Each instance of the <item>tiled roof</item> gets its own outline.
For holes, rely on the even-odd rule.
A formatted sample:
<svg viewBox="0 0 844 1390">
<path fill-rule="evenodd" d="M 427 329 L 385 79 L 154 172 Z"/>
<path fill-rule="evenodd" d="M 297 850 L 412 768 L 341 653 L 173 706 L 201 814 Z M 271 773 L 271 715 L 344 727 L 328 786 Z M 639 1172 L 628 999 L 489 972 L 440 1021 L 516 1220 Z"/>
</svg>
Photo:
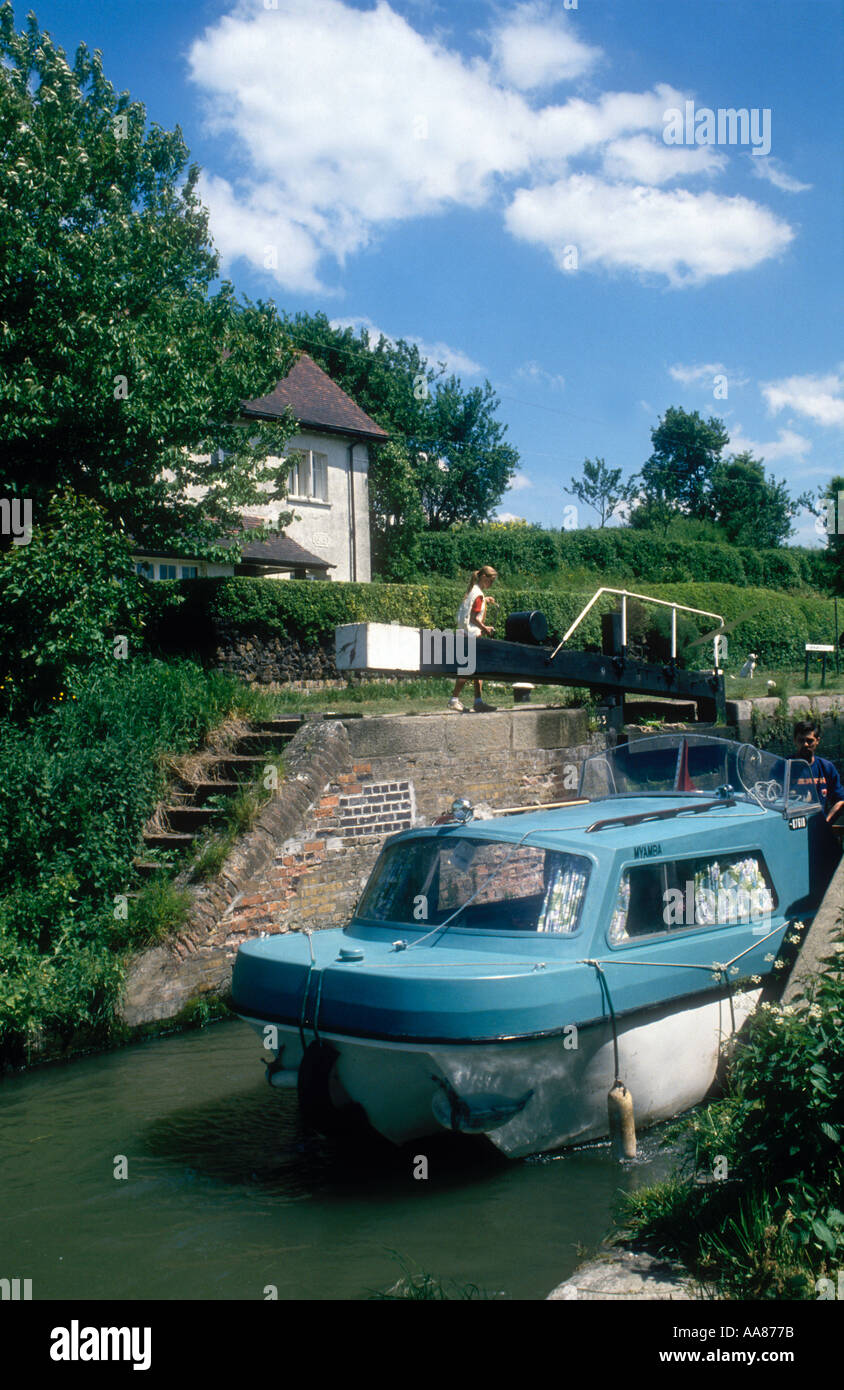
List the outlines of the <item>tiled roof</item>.
<svg viewBox="0 0 844 1390">
<path fill-rule="evenodd" d="M 286 567 L 292 565 L 327 571 L 334 566 L 305 549 L 295 541 L 283 535 L 279 535 L 263 542 L 246 543 L 241 550 L 241 563 L 246 562 Z M 244 530 L 254 529 L 262 524 L 257 518 L 243 517 Z"/>
<path fill-rule="evenodd" d="M 302 567 L 327 571 L 335 566 L 305 549 L 295 541 L 283 535 L 276 536 L 264 541 L 244 542 L 242 532 L 228 534 L 221 538 L 219 543 L 228 549 L 236 543 L 242 546 L 240 563 L 265 565 L 272 568 Z M 134 556 L 153 555 L 186 563 L 197 562 L 187 542 L 182 548 L 163 547 L 143 547 L 133 543 Z M 260 519 L 253 517 L 242 517 L 243 531 L 255 530 L 263 524 Z"/>
<path fill-rule="evenodd" d="M 288 406 L 300 425 L 375 441 L 386 441 L 390 436 L 374 421 L 305 353 L 300 354 L 289 372 L 267 396 L 243 403 L 245 413 L 269 418 L 281 416 Z"/>
</svg>

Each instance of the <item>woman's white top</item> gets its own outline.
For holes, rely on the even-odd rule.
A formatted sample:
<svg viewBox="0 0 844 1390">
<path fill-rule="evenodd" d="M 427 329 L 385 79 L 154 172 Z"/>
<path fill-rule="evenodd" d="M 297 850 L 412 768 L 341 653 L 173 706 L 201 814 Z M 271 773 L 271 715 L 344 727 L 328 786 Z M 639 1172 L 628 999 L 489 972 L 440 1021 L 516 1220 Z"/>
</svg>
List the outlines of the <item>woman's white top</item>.
<svg viewBox="0 0 844 1390">
<path fill-rule="evenodd" d="M 458 628 L 463 628 L 469 631 L 478 629 L 479 622 L 484 622 L 485 602 L 484 590 L 476 583 L 464 598 L 458 611 L 456 623 Z M 471 617 L 475 600 L 479 597 L 484 600 L 484 605 L 473 622 Z"/>
</svg>

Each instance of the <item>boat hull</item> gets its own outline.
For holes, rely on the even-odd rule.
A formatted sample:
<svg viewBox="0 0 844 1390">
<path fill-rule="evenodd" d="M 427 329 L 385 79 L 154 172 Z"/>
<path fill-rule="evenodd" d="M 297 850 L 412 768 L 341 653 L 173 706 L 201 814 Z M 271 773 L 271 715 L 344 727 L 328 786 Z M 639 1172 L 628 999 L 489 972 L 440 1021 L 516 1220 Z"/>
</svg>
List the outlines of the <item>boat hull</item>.
<svg viewBox="0 0 844 1390">
<path fill-rule="evenodd" d="M 606 1137 L 609 1132 L 607 1094 L 616 1077 L 612 1028 L 608 1019 L 556 1035 L 485 1043 L 411 1043 L 345 1036 L 320 1031 L 320 1039 L 337 1053 L 330 1079 L 330 1100 L 337 1105 L 353 1102 L 361 1106 L 374 1130 L 398 1145 L 449 1129 L 465 1133 L 483 1133 L 506 1157 L 517 1158 Z M 664 1120 L 702 1101 L 714 1082 L 722 1047 L 753 1011 L 761 990 L 737 995 L 678 1000 L 622 1017 L 617 1022 L 620 1079 L 632 1093 L 638 1128 Z M 279 1059 L 268 1069 L 270 1080 L 285 1086 L 297 1074 L 303 1052 L 298 1028 L 246 1018 L 264 1037 L 272 1026 Z"/>
</svg>

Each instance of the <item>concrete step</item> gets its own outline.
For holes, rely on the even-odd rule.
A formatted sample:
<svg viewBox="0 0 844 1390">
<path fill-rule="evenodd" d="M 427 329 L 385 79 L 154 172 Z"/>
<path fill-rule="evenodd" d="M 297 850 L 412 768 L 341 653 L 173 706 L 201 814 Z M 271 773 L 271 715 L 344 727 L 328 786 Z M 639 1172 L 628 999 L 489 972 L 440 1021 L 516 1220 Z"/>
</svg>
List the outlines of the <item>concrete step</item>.
<svg viewBox="0 0 844 1390">
<path fill-rule="evenodd" d="M 163 870 L 167 871 L 170 867 L 158 861 L 150 861 L 139 858 L 134 858 L 133 863 L 134 867 L 143 879 L 147 879 L 151 878 Z"/>
<path fill-rule="evenodd" d="M 249 754 L 262 752 L 275 755 L 280 754 L 293 737 L 295 731 L 283 732 L 273 732 L 266 731 L 243 735 L 238 739 L 235 748 L 236 754 Z"/>
<path fill-rule="evenodd" d="M 241 784 L 235 780 L 219 780 L 217 781 L 201 781 L 193 784 L 190 792 L 191 804 L 199 806 L 212 796 L 231 796 L 239 790 Z"/>
<path fill-rule="evenodd" d="M 300 716 L 292 716 L 288 717 L 279 717 L 264 721 L 255 721 L 251 727 L 259 731 L 295 734 L 304 722 L 304 718 Z"/>
<path fill-rule="evenodd" d="M 221 756 L 213 765 L 228 779 L 233 778 L 241 780 L 256 777 L 267 763 L 268 755 L 250 755 L 230 754 Z"/>
<path fill-rule="evenodd" d="M 144 831 L 143 836 L 144 844 L 151 848 L 174 849 L 181 849 L 190 845 L 195 838 L 195 834 L 172 831 L 162 831 L 148 832 Z"/>
<path fill-rule="evenodd" d="M 206 827 L 222 814 L 222 808 L 191 805 L 168 805 L 162 808 L 163 813 L 166 817 L 169 828 L 176 832 L 196 832 Z"/>
</svg>

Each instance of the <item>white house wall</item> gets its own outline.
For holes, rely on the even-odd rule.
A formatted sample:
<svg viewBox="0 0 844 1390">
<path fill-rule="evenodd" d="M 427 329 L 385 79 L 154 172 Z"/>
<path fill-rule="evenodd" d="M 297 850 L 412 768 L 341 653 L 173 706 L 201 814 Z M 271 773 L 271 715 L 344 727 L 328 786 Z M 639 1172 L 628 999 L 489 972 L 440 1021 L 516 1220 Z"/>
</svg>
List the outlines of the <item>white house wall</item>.
<svg viewBox="0 0 844 1390">
<path fill-rule="evenodd" d="M 354 443 L 353 499 L 355 547 L 352 555 L 352 511 L 349 494 L 349 461 L 351 440 L 332 435 L 304 432 L 287 441 L 285 455 L 298 450 L 309 450 L 327 456 L 327 501 L 292 498 L 263 507 L 249 505 L 248 514 L 266 521 L 275 520 L 281 510 L 292 510 L 298 519 L 285 526 L 284 534 L 335 567 L 329 572 L 332 580 L 369 582 L 371 577 L 369 523 L 368 448 L 365 443 Z M 270 457 L 267 463 L 280 464 L 283 460 Z"/>
</svg>

